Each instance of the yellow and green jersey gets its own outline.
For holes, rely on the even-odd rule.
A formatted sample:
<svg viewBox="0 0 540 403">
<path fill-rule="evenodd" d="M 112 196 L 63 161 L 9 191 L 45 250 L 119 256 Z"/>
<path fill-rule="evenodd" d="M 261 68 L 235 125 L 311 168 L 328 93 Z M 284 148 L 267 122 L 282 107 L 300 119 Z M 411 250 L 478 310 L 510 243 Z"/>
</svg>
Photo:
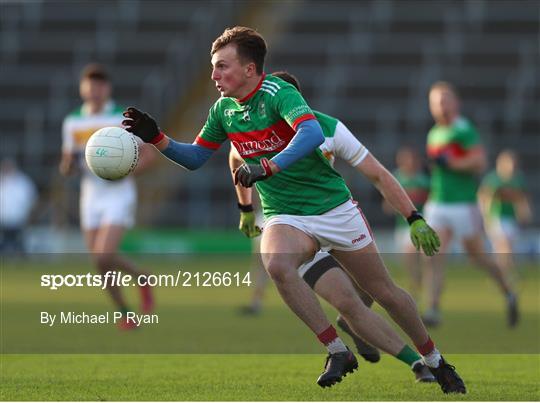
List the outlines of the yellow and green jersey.
<svg viewBox="0 0 540 403">
<path fill-rule="evenodd" d="M 106 103 L 101 112 L 93 114 L 83 105 L 79 107 L 71 113 L 64 119 L 62 129 L 62 152 L 71 153 L 75 155 L 82 170 L 82 180 L 85 182 L 93 182 L 96 187 L 99 183 L 102 187 L 113 183 L 102 179 L 92 173 L 87 166 L 84 157 L 84 153 L 87 141 L 94 132 L 105 127 L 122 127 L 122 122 L 124 118 L 122 114 L 124 109 L 114 103 L 114 102 L 110 101 Z M 125 178 L 114 182 L 116 185 L 125 182 L 133 182 L 133 178 L 129 176 Z"/>
<path fill-rule="evenodd" d="M 458 158 L 465 155 L 469 150 L 480 144 L 480 138 L 478 133 L 472 124 L 466 119 L 459 117 L 449 126 L 436 125 L 429 131 L 427 139 L 427 153 L 429 157 L 433 159 L 442 155 L 446 155 L 452 158 Z M 437 165 L 433 167 L 431 174 L 431 186 L 429 200 L 444 203 L 474 203 L 476 200 L 476 194 L 478 183 L 476 176 L 472 173 L 455 171 L 447 167 L 442 167 Z"/>
<path fill-rule="evenodd" d="M 249 163 L 259 163 L 260 159 L 274 157 L 287 146 L 296 133 L 296 128 L 302 122 L 316 117 L 295 87 L 277 77 L 263 75 L 254 91 L 241 100 L 223 96 L 210 109 L 208 119 L 194 142 L 198 145 L 215 150 L 228 138 L 244 160 Z M 280 214 L 299 215 L 319 215 L 332 209 L 343 203 L 351 197 L 350 192 L 340 174 L 334 170 L 319 148 L 286 169 L 265 180 L 256 183 L 265 217 L 269 217 Z"/>
<path fill-rule="evenodd" d="M 493 193 L 493 197 L 488 211 L 491 218 L 516 218 L 516 214 L 513 203 L 516 199 L 516 192 L 522 193 L 525 189 L 525 183 L 523 175 L 520 173 L 513 175 L 512 178 L 506 180 L 501 178 L 496 171 L 492 171 L 486 176 L 482 182 L 482 186 L 492 191 Z"/>
</svg>

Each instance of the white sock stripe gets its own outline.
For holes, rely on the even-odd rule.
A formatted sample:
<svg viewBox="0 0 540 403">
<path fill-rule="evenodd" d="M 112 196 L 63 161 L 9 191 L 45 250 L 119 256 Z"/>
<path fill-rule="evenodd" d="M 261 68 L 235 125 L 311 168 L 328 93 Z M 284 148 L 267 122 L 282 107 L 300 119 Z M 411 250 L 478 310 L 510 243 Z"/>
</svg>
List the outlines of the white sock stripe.
<svg viewBox="0 0 540 403">
<path fill-rule="evenodd" d="M 333 354 L 335 353 L 347 351 L 347 348 L 343 342 L 340 338 L 341 337 L 336 337 L 333 341 L 326 345 L 327 348 L 329 353 Z"/>
</svg>

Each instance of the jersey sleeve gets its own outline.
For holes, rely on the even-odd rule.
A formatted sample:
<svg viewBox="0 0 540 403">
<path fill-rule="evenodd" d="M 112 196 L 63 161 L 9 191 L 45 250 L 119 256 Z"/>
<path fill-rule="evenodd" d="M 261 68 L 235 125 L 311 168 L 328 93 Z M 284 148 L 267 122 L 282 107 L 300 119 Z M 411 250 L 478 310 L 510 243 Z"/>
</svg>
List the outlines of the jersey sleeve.
<svg viewBox="0 0 540 403">
<path fill-rule="evenodd" d="M 286 86 L 279 90 L 273 98 L 274 105 L 279 115 L 296 131 L 297 127 L 301 122 L 312 119 L 315 119 L 313 112 L 299 92 L 292 86 Z"/>
<path fill-rule="evenodd" d="M 74 152 L 75 145 L 74 141 L 73 134 L 69 118 L 65 118 L 63 122 L 62 129 L 62 152 L 66 153 L 70 153 Z"/>
<path fill-rule="evenodd" d="M 466 122 L 460 129 L 460 135 L 459 137 L 461 145 L 464 149 L 468 150 L 477 146 L 481 143 L 479 134 L 475 127 L 469 122 Z"/>
<path fill-rule="evenodd" d="M 499 186 L 500 186 L 498 182 L 496 173 L 494 172 L 489 172 L 483 179 L 481 183 L 481 187 L 483 187 L 489 189 L 493 191 L 497 190 Z"/>
<path fill-rule="evenodd" d="M 227 138 L 227 134 L 223 127 L 219 112 L 218 103 L 217 103 L 210 109 L 208 117 L 203 127 L 195 139 L 194 144 L 213 150 L 217 150 Z"/>
<path fill-rule="evenodd" d="M 333 154 L 347 161 L 353 167 L 361 163 L 369 153 L 368 149 L 361 143 L 341 121 L 338 121 L 333 139 L 333 143 L 334 147 Z"/>
</svg>

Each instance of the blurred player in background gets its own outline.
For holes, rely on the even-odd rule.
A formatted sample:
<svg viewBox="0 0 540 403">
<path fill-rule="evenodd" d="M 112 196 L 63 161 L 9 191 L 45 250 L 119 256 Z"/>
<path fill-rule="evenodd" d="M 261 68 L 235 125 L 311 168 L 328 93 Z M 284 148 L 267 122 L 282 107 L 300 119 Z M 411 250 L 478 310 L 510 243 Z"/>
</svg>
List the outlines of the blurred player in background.
<svg viewBox="0 0 540 403">
<path fill-rule="evenodd" d="M 501 266 L 511 277 L 513 273 L 514 263 L 512 256 L 513 252 L 513 244 L 519 234 L 520 225 L 531 223 L 532 215 L 526 191 L 524 176 L 518 169 L 519 165 L 516 153 L 510 150 L 504 150 L 498 156 L 496 162 L 496 169 L 489 173 L 482 182 L 478 195 L 486 229 L 494 251 Z"/>
<path fill-rule="evenodd" d="M 422 212 L 429 193 L 430 178 L 422 168 L 421 158 L 413 147 L 405 146 L 399 149 L 396 155 L 396 162 L 397 168 L 393 174 L 417 208 L 419 212 Z M 409 274 L 410 278 L 410 292 L 417 301 L 421 295 L 422 275 L 420 255 L 411 241 L 409 227 L 407 221 L 402 217 L 396 214 L 395 242 L 397 249 L 401 254 L 400 258 Z M 383 210 L 388 213 L 396 213 L 385 199 L 383 205 Z"/>
<path fill-rule="evenodd" d="M 37 199 L 37 190 L 32 180 L 24 173 L 19 169 L 15 161 L 9 157 L 1 161 L 0 166 L 0 252 L 5 253 L 13 253 L 17 254 L 25 252 L 24 239 L 24 230 Z"/>
<path fill-rule="evenodd" d="M 59 171 L 66 176 L 77 172 L 81 173 L 80 222 L 87 247 L 100 273 L 104 273 L 110 270 L 120 269 L 134 276 L 145 274 L 129 260 L 118 253 L 120 243 L 125 231 L 134 225 L 137 198 L 135 181 L 132 175 L 117 181 L 106 181 L 92 174 L 86 165 L 84 158 L 85 145 L 90 136 L 96 131 L 104 127 L 115 126 L 121 127 L 122 118 L 122 109 L 111 100 L 112 87 L 108 73 L 101 64 L 89 64 L 82 71 L 79 90 L 83 104 L 64 119 L 63 134 L 62 157 Z M 150 145 L 140 144 L 140 158 L 134 173 L 138 173 L 145 169 L 155 158 L 155 152 Z M 117 309 L 126 314 L 130 309 L 119 288 L 108 286 L 108 290 Z M 140 288 L 141 300 L 141 311 L 148 314 L 153 308 L 153 299 L 150 286 Z M 126 330 L 136 327 L 135 323 L 125 319 L 119 323 L 120 328 Z"/>
<path fill-rule="evenodd" d="M 190 170 L 199 169 L 228 138 L 246 162 L 235 171 L 235 182 L 245 187 L 257 186 L 266 220 L 261 246 L 264 265 L 286 304 L 313 332 L 328 351 L 325 369 L 316 382 L 322 387 L 332 386 L 359 366 L 353 353 L 347 348 L 325 315 L 312 289 L 298 276 L 297 268 L 314 257 L 321 248 L 329 250 L 360 286 L 382 305 L 413 341 L 445 393 L 466 393 L 465 385 L 452 366 L 445 361 L 429 336 L 419 316 L 413 299 L 393 282 L 379 255 L 365 219 L 350 199 L 351 195 L 342 178 L 331 166 L 318 148 L 324 141 L 322 130 L 311 110 L 295 87 L 276 77 L 264 75 L 266 44 L 263 37 L 252 29 L 244 27 L 227 28 L 213 43 L 211 52 L 212 78 L 221 96 L 210 109 L 208 119 L 193 144 L 177 142 L 165 135 L 151 116 L 132 107 L 126 109 L 124 126 L 143 140 L 152 144 L 172 161 Z M 414 239 L 427 254 L 434 254 L 439 246 L 436 234 L 419 214 L 393 177 L 385 189 L 392 189 L 385 195 L 410 222 Z M 382 175 L 384 169 L 374 158 L 366 158 L 365 170 L 374 174 L 373 181 L 388 180 L 391 176 Z M 362 335 L 366 340 L 386 338 L 378 329 L 364 326 Z M 373 324 L 380 318 L 367 308 L 365 314 Z M 393 330 L 385 321 L 380 325 Z"/>
<path fill-rule="evenodd" d="M 442 321 L 439 306 L 444 280 L 444 259 L 453 238 L 459 240 L 467 253 L 477 265 L 487 271 L 500 288 L 506 300 L 509 326 L 516 326 L 518 319 L 517 299 L 508 279 L 497 263 L 486 251 L 484 245 L 482 219 L 477 203 L 477 177 L 485 170 L 487 163 L 485 152 L 480 142 L 479 134 L 470 122 L 460 115 L 460 107 L 458 95 L 453 86 L 446 82 L 435 82 L 429 91 L 429 105 L 435 124 L 428 134 L 427 141 L 427 153 L 433 164 L 431 175 L 431 187 L 428 201 L 425 208 L 426 219 L 433 225 L 442 240 L 440 254 L 427 261 L 426 283 L 429 293 L 428 308 L 423 317 L 425 325 L 436 326 Z"/>
<path fill-rule="evenodd" d="M 260 236 L 262 233 L 262 226 L 263 218 L 258 197 L 253 197 L 251 206 L 245 207 L 239 204 L 240 214 L 240 219 L 238 229 L 251 239 L 252 263 L 251 273 L 253 274 L 253 290 L 249 305 L 241 306 L 240 313 L 247 315 L 257 315 L 261 313 L 269 279 L 260 256 Z M 232 147 L 229 156 L 229 165 L 231 169 L 236 168 L 236 156 Z"/>
<path fill-rule="evenodd" d="M 338 326 L 352 337 L 360 355 L 370 362 L 378 362 L 380 358 L 380 352 L 357 335 L 363 333 L 362 327 L 365 320 L 365 310 L 373 305 L 374 300 L 357 286 L 344 271 L 336 260 L 328 253 L 319 252 L 312 261 L 301 266 L 297 272 L 315 292 L 338 310 L 339 314 L 337 321 Z M 324 143 L 320 145 L 320 149 L 333 166 L 336 157 L 344 159 L 361 173 L 365 174 L 362 163 L 370 152 L 362 145 L 343 123 L 333 117 L 314 111 L 314 114 L 321 125 L 325 139 Z M 377 346 L 406 364 L 412 369 L 418 382 L 432 382 L 436 380 L 423 362 L 421 356 L 410 347 L 404 343 L 396 333 L 386 333 L 387 337 L 394 342 L 389 344 L 379 339 L 372 340 Z M 255 213 L 252 206 L 253 193 L 251 189 L 235 185 L 241 217 L 239 228 L 246 236 L 253 238 L 261 234 L 261 230 L 255 224 Z M 236 149 L 232 146 L 229 157 L 230 168 L 232 173 L 241 166 L 244 162 Z M 301 92 L 300 84 L 294 76 L 287 72 L 280 71 L 271 74 L 293 85 Z M 259 257 L 260 250 L 256 249 L 253 254 Z M 377 322 L 368 325 L 377 326 Z"/>
</svg>

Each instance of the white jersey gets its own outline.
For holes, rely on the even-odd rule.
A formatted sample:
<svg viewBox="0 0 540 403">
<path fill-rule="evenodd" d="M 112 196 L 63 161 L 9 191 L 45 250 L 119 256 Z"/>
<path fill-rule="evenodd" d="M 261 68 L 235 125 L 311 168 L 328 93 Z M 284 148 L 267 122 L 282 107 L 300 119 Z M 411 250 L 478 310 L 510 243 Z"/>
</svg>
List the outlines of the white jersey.
<svg viewBox="0 0 540 403">
<path fill-rule="evenodd" d="M 325 137 L 325 141 L 319 147 L 325 156 L 333 166 L 335 162 L 335 158 L 338 157 L 348 162 L 353 167 L 355 167 L 362 162 L 369 153 L 368 149 L 358 140 L 342 122 L 338 121 L 333 137 Z"/>
<path fill-rule="evenodd" d="M 90 114 L 84 105 L 66 117 L 63 123 L 63 139 L 62 150 L 66 153 L 72 153 L 78 158 L 82 173 L 80 211 L 81 223 L 84 228 L 96 228 L 105 222 L 123 225 L 130 227 L 133 223 L 134 206 L 136 201 L 136 191 L 135 182 L 132 176 L 116 181 L 107 181 L 96 176 L 88 168 L 84 158 L 84 153 L 87 141 L 94 132 L 102 128 L 115 126 L 120 127 L 123 119 L 122 110 L 112 102 L 108 102 L 101 113 L 95 114 Z M 118 212 L 113 214 L 113 210 Z"/>
<path fill-rule="evenodd" d="M 319 147 L 329 161 L 333 166 L 336 157 L 343 159 L 354 167 L 361 163 L 369 153 L 367 149 L 351 132 L 342 122 L 335 118 L 314 110 L 314 114 L 321 126 L 325 140 Z"/>
</svg>

